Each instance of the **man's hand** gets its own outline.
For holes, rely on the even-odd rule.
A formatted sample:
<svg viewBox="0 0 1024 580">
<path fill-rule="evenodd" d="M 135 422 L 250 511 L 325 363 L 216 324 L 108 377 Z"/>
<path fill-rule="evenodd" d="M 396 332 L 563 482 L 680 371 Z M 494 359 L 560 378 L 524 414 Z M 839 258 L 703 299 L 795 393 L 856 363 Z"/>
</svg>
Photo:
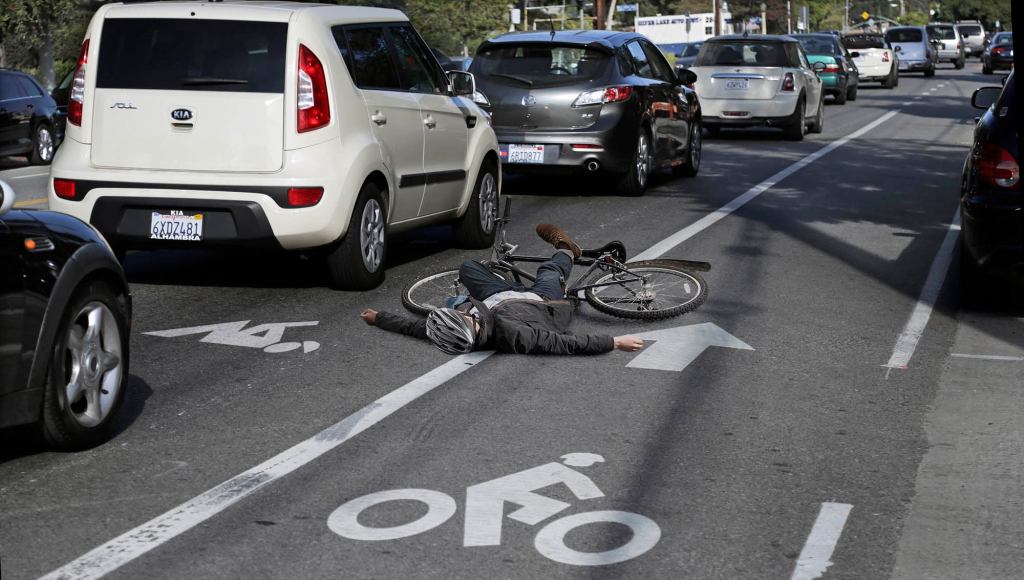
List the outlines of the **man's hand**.
<svg viewBox="0 0 1024 580">
<path fill-rule="evenodd" d="M 367 308 L 361 313 L 361 317 L 367 324 L 371 326 L 375 326 L 376 324 L 378 312 L 371 308 Z"/>
<path fill-rule="evenodd" d="M 614 348 L 618 350 L 629 352 L 640 350 L 644 344 L 643 340 L 631 335 L 614 337 Z"/>
</svg>

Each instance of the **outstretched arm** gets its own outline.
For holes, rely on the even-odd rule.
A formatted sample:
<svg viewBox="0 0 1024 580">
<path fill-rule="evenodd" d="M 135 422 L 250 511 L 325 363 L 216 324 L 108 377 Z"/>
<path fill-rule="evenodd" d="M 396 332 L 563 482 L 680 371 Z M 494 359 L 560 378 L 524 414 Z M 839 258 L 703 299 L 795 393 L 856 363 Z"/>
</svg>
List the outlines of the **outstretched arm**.
<svg viewBox="0 0 1024 580">
<path fill-rule="evenodd" d="M 639 350 L 643 346 L 643 341 L 633 336 L 612 337 L 607 335 L 560 333 L 530 328 L 517 333 L 511 342 L 501 345 L 503 350 L 526 354 L 591 355 L 606 353 L 616 349 L 627 351 Z"/>
<path fill-rule="evenodd" d="M 391 313 L 384 311 L 379 312 L 373 309 L 368 308 L 361 313 L 361 317 L 368 325 L 375 326 L 388 331 L 395 332 L 422 339 L 427 339 L 425 328 L 426 324 L 425 319 L 414 319 Z"/>
</svg>

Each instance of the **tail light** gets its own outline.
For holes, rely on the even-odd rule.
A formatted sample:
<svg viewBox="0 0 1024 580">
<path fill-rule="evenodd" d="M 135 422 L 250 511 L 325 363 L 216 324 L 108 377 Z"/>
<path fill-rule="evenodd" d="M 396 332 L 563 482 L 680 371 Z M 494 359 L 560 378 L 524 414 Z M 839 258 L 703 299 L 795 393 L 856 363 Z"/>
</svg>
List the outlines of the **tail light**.
<svg viewBox="0 0 1024 580">
<path fill-rule="evenodd" d="M 72 180 L 54 178 L 53 181 L 53 185 L 55 193 L 59 198 L 74 200 L 76 197 L 76 183 Z"/>
<path fill-rule="evenodd" d="M 837 63 L 825 63 L 825 67 L 823 72 L 830 73 L 837 73 L 841 71 L 841 66 Z"/>
<path fill-rule="evenodd" d="M 90 40 L 88 38 L 83 42 L 72 81 L 68 104 L 68 122 L 76 126 L 81 126 L 83 113 L 84 103 L 85 84 Z"/>
<path fill-rule="evenodd" d="M 791 92 L 795 90 L 795 78 L 792 72 L 787 72 L 784 77 L 782 87 L 782 91 Z"/>
<path fill-rule="evenodd" d="M 320 128 L 330 123 L 330 108 L 326 80 L 323 66 L 321 62 L 310 49 L 300 43 L 299 48 L 297 98 L 297 132 L 302 133 Z"/>
<path fill-rule="evenodd" d="M 1005 189 L 1014 188 L 1019 184 L 1019 166 L 1017 160 L 1004 148 L 994 143 L 983 142 L 974 155 L 974 161 L 980 178 L 986 183 Z"/>
<path fill-rule="evenodd" d="M 1007 49 L 1004 47 L 996 47 L 992 49 L 991 53 L 995 55 L 1000 55 Z"/>
<path fill-rule="evenodd" d="M 890 54 L 887 52 L 883 52 L 882 55 L 882 62 L 890 62 Z"/>
<path fill-rule="evenodd" d="M 294 207 L 307 207 L 315 205 L 321 200 L 323 193 L 323 187 L 307 187 L 305 188 L 289 188 L 287 192 L 287 201 L 289 206 Z"/>
<path fill-rule="evenodd" d="M 577 107 L 605 103 L 620 102 L 628 100 L 632 95 L 632 86 L 616 86 L 603 89 L 598 89 L 582 93 L 576 98 L 572 104 L 573 107 Z"/>
<path fill-rule="evenodd" d="M 956 44 L 956 48 L 958 51 L 961 47 L 961 44 L 962 43 L 958 42 Z"/>
</svg>

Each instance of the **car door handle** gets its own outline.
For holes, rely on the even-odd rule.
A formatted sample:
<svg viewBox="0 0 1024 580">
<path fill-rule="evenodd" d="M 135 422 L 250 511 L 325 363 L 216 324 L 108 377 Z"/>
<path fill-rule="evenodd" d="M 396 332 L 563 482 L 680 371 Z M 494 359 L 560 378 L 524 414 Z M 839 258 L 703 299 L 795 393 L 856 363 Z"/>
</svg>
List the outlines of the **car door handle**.
<svg viewBox="0 0 1024 580">
<path fill-rule="evenodd" d="M 387 119 L 385 115 L 379 111 L 377 111 L 370 117 L 373 122 L 379 126 L 383 126 L 387 123 Z"/>
<path fill-rule="evenodd" d="M 436 127 L 436 122 L 433 118 L 433 117 L 429 115 L 425 118 L 424 119 L 424 123 L 426 127 L 432 129 Z"/>
</svg>

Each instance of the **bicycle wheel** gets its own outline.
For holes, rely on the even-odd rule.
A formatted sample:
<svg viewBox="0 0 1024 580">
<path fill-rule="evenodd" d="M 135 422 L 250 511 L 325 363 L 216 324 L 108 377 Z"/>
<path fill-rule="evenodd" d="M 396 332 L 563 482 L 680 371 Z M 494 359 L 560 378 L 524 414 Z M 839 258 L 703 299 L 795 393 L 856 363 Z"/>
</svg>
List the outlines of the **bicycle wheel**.
<svg viewBox="0 0 1024 580">
<path fill-rule="evenodd" d="M 404 289 L 401 297 L 403 306 L 412 312 L 425 315 L 436 308 L 444 307 L 446 298 L 452 298 L 461 294 L 468 296 L 468 292 L 459 280 L 459 268 L 450 268 L 422 277 Z"/>
<path fill-rule="evenodd" d="M 619 272 L 605 272 L 589 283 L 598 285 L 614 281 L 618 284 L 587 289 L 585 293 L 586 300 L 596 309 L 604 313 L 623 318 L 651 320 L 663 319 L 683 314 L 699 307 L 707 298 L 707 284 L 697 273 L 681 268 L 668 261 L 649 260 L 624 264 L 630 274 Z"/>
</svg>

